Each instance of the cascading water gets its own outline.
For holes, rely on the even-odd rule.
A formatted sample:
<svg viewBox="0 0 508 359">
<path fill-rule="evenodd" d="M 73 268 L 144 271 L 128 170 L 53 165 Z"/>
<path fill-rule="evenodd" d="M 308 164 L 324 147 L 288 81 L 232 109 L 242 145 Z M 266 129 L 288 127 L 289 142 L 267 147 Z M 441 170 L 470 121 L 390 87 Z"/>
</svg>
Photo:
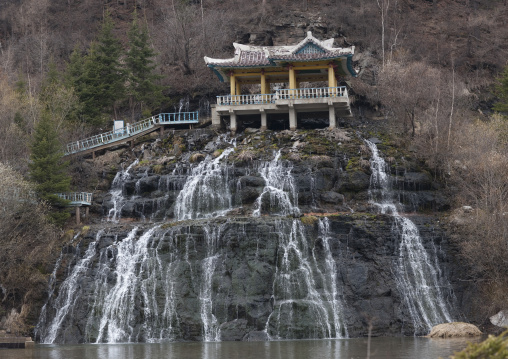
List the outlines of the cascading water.
<svg viewBox="0 0 508 359">
<path fill-rule="evenodd" d="M 184 98 L 180 98 L 178 108 L 175 107 L 176 112 L 180 113 L 183 112 L 189 112 L 189 108 L 190 104 L 189 102 L 189 98 L 188 96 Z"/>
<path fill-rule="evenodd" d="M 299 218 L 290 221 L 278 220 L 275 227 L 278 238 L 278 257 L 273 285 L 273 310 L 267 321 L 265 331 L 270 338 L 284 339 L 305 338 L 342 338 L 347 336 L 342 304 L 338 293 L 336 267 L 329 247 L 329 221 L 319 221 L 319 237 L 323 244 L 323 251 L 318 255 L 316 246 L 312 245 L 306 236 L 305 229 Z M 291 173 L 292 168 L 291 163 L 279 160 L 282 152 L 278 151 L 272 161 L 261 164 L 258 170 L 265 183 L 265 187 L 256 201 L 253 216 L 258 217 L 264 213 L 281 216 L 298 216 L 300 211 L 297 205 L 298 200 L 296 184 Z"/>
<path fill-rule="evenodd" d="M 281 153 L 279 150 L 272 161 L 262 163 L 258 170 L 261 176 L 265 181 L 265 186 L 261 194 L 257 199 L 253 216 L 259 217 L 262 213 L 269 213 L 273 215 L 288 216 L 288 215 L 297 216 L 301 213 L 298 207 L 298 198 L 297 189 L 291 174 L 292 167 L 290 162 L 280 161 Z"/>
<path fill-rule="evenodd" d="M 43 343 L 64 343 L 76 328 L 71 320 L 84 316 L 87 325 L 81 329 L 85 341 L 99 343 L 142 342 L 155 342 L 180 339 L 184 334 L 180 325 L 182 313 L 178 313 L 178 307 L 192 305 L 189 309 L 196 321 L 202 323 L 201 338 L 206 341 L 220 341 L 219 322 L 214 313 L 213 290 L 212 283 L 215 270 L 221 260 L 221 249 L 219 243 L 223 226 L 212 223 L 204 223 L 203 242 L 190 232 L 189 227 L 172 227 L 164 229 L 157 225 L 145 231 L 138 227 L 132 228 L 126 237 L 112 240 L 111 236 L 101 231 L 89 245 L 84 257 L 78 261 L 65 281 L 61 284 L 58 296 L 49 298 L 48 305 L 54 312 L 44 311 L 39 323 L 39 335 Z M 197 300 L 195 304 L 182 304 L 183 299 L 190 292 L 195 293 Z M 196 260 L 196 247 L 203 245 L 203 259 Z M 94 280 L 89 282 L 92 275 Z"/>
<path fill-rule="evenodd" d="M 323 244 L 320 254 L 315 245 L 311 245 L 305 233 L 305 229 L 299 218 L 291 221 L 278 221 L 276 228 L 279 237 L 278 256 L 273 285 L 273 310 L 268 318 L 265 330 L 270 338 L 279 339 L 320 338 L 343 338 L 347 336 L 342 304 L 337 285 L 337 269 L 330 250 L 329 241 L 329 225 L 327 220 L 319 220 L 319 237 Z"/>
<path fill-rule="evenodd" d="M 124 189 L 124 185 L 127 180 L 131 178 L 130 170 L 140 162 L 137 158 L 133 163 L 131 163 L 124 171 L 123 169 L 117 173 L 113 181 L 110 192 L 111 196 L 111 202 L 113 203 L 113 207 L 109 211 L 107 218 L 108 221 L 118 222 L 121 216 L 122 209 L 125 204 Z"/>
<path fill-rule="evenodd" d="M 57 273 L 60 268 L 64 255 L 64 251 L 62 250 L 55 264 L 53 271 L 50 276 L 48 286 L 48 299 L 42 308 L 39 316 L 39 320 L 38 324 L 35 329 L 35 336 L 40 338 L 44 327 L 46 326 L 46 322 L 45 322 L 47 314 L 48 309 L 48 305 L 50 300 L 54 294 L 56 285 L 57 277 Z M 78 232 L 69 243 L 70 247 L 76 239 L 81 235 L 81 232 Z"/>
<path fill-rule="evenodd" d="M 444 298 L 441 288 L 447 286 L 445 279 L 440 276 L 440 271 L 436 261 L 424 248 L 417 226 L 409 218 L 399 215 L 394 198 L 394 194 L 391 189 L 390 178 L 386 171 L 386 163 L 380 155 L 376 145 L 369 141 L 365 141 L 372 153 L 370 162 L 372 174 L 369 192 L 370 202 L 378 207 L 382 213 L 390 214 L 394 218 L 396 231 L 400 237 L 399 254 L 395 271 L 397 285 L 403 296 L 405 304 L 413 321 L 415 335 L 427 332 L 435 325 L 446 322 L 451 322 L 452 318 L 448 310 L 449 305 Z"/>
<path fill-rule="evenodd" d="M 65 342 L 69 338 L 82 336 L 86 342 L 152 342 L 187 338 L 215 341 L 221 340 L 223 326 L 235 321 L 232 312 L 243 313 L 245 303 L 227 304 L 230 296 L 227 280 L 221 285 L 224 276 L 232 276 L 227 268 L 226 251 L 236 246 L 228 242 L 232 236 L 239 236 L 238 243 L 246 240 L 247 232 L 245 226 L 215 219 L 233 209 L 234 200 L 231 192 L 239 181 L 232 176 L 233 168 L 227 162 L 228 156 L 234 151 L 235 143 L 220 137 L 219 142 L 229 142 L 233 146 L 226 149 L 216 158 L 208 157 L 193 168 L 176 166 L 171 174 L 160 176 L 154 184 L 159 193 L 167 194 L 155 204 L 151 203 L 152 218 L 164 218 L 170 203 L 175 203 L 174 212 L 176 220 L 203 219 L 196 229 L 184 224 L 137 225 L 123 235 L 113 235 L 100 231 L 82 258 L 76 257 L 77 263 L 59 289 L 47 303 L 51 308 L 40 321 L 40 337 L 44 343 Z M 250 275 L 257 275 L 260 270 L 272 285 L 271 302 L 264 298 L 266 291 L 261 292 L 254 315 L 266 314 L 256 328 L 264 324 L 266 335 L 275 338 L 342 338 L 348 335 L 345 323 L 343 299 L 336 261 L 332 255 L 330 225 L 327 219 L 319 220 L 317 239 L 311 239 L 300 219 L 283 218 L 300 216 L 297 190 L 290 162 L 281 160 L 280 150 L 270 162 L 262 163 L 256 168 L 249 168 L 245 173 L 257 172 L 264 181 L 264 186 L 254 205 L 253 217 L 267 214 L 280 216 L 275 222 L 270 221 L 272 243 L 262 243 L 257 235 L 246 241 L 255 244 L 255 254 L 248 263 L 258 269 Z M 139 197 L 147 185 L 154 186 L 152 178 L 147 171 L 136 179 L 130 172 L 138 164 L 137 160 L 116 175 L 111 188 L 112 207 L 108 214 L 108 220 L 118 222 L 127 200 L 125 187 Z M 265 268 L 262 260 L 268 256 L 271 261 L 275 254 L 277 259 L 274 270 Z M 79 328 L 70 320 L 71 316 L 87 324 Z M 190 328 L 186 326 L 188 322 L 199 323 Z M 266 245 L 274 251 L 268 255 Z M 250 219 L 262 223 L 263 219 Z M 229 240 L 225 241 L 226 232 Z"/>
<path fill-rule="evenodd" d="M 52 303 L 51 299 L 46 303 L 46 307 L 50 306 L 56 310 L 50 323 L 45 318 L 41 316 L 38 326 L 41 330 L 37 333 L 42 343 L 53 343 L 57 338 L 61 329 L 66 326 L 66 321 L 71 321 L 73 314 L 74 306 L 77 301 L 81 299 L 81 289 L 80 282 L 85 278 L 93 263 L 93 259 L 95 255 L 95 246 L 103 231 L 97 233 L 96 240 L 90 243 L 83 257 L 74 267 L 69 275 L 60 287 L 58 296 Z M 47 308 L 43 314 L 49 312 Z"/>
<path fill-rule="evenodd" d="M 193 168 L 190 175 L 175 202 L 175 219 L 180 220 L 203 218 L 209 218 L 224 215 L 232 209 L 233 202 L 230 190 L 231 184 L 230 185 L 229 167 L 220 162 L 226 159 L 230 153 L 234 151 L 234 146 L 224 150 L 219 156 L 214 159 L 209 156 L 197 166 Z"/>
<path fill-rule="evenodd" d="M 204 227 L 204 231 L 206 242 L 206 257 L 202 262 L 202 278 L 199 298 L 201 309 L 200 311 L 203 324 L 203 341 L 220 341 L 220 330 L 218 321 L 216 317 L 213 313 L 213 287 L 212 289 L 213 276 L 217 263 L 220 258 L 220 252 L 217 247 L 225 224 L 212 226 L 208 225 Z"/>
<path fill-rule="evenodd" d="M 200 114 L 209 115 L 210 115 L 211 111 L 210 110 L 210 102 L 208 98 L 206 97 L 202 97 L 199 101 L 199 110 Z"/>
<path fill-rule="evenodd" d="M 321 275 L 325 294 L 324 301 L 328 304 L 331 309 L 333 320 L 333 329 L 335 332 L 335 338 L 343 338 L 348 336 L 345 323 L 343 299 L 343 295 L 337 283 L 338 277 L 338 269 L 335 261 L 333 257 L 330 242 L 331 236 L 330 223 L 329 218 L 325 217 L 319 220 L 318 224 L 319 228 L 319 235 L 322 242 L 325 259 L 324 260 L 324 269 Z M 313 258 L 317 266 L 320 261 L 316 257 L 314 249 L 313 251 Z"/>
<path fill-rule="evenodd" d="M 115 285 L 109 289 L 104 297 L 98 293 L 103 285 L 99 281 L 95 299 L 102 303 L 100 321 L 98 331 L 97 342 L 128 342 L 137 341 L 134 337 L 135 322 L 134 313 L 136 306 L 135 298 L 138 291 L 140 292 L 144 303 L 143 317 L 148 318 L 155 323 L 159 322 L 159 312 L 154 291 L 157 286 L 155 273 L 160 269 L 148 243 L 157 227 L 152 228 L 136 240 L 137 226 L 131 230 L 126 239 L 116 245 L 116 257 L 117 265 L 115 269 L 116 281 Z M 146 338 L 151 339 L 155 336 L 151 329 L 158 325 L 147 326 Z M 97 308 L 99 303 L 94 303 L 93 308 Z M 106 281 L 107 276 L 103 276 Z"/>
</svg>

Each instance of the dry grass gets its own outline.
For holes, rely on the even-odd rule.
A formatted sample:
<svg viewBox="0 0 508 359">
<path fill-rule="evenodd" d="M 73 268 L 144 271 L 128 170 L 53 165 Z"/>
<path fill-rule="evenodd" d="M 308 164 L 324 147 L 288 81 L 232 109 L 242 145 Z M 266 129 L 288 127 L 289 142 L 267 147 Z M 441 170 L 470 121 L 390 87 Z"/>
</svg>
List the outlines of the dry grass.
<svg viewBox="0 0 508 359">
<path fill-rule="evenodd" d="M 305 225 L 314 225 L 318 220 L 318 218 L 314 216 L 310 215 L 309 216 L 305 216 L 300 218 L 301 222 Z"/>
<path fill-rule="evenodd" d="M 433 327 L 428 337 L 433 338 L 447 338 L 470 337 L 479 336 L 483 333 L 474 325 L 469 323 L 459 322 L 453 322 L 451 323 L 446 323 L 437 325 Z"/>
<path fill-rule="evenodd" d="M 206 156 L 204 154 L 198 153 L 193 153 L 190 157 L 190 162 L 193 163 L 200 162 L 205 159 Z M 216 155 L 215 157 L 217 157 Z"/>
<path fill-rule="evenodd" d="M 244 150 L 243 150 L 239 153 L 237 158 L 242 161 L 251 161 L 253 160 L 255 156 L 255 152 L 251 150 L 247 149 L 246 149 Z"/>
</svg>

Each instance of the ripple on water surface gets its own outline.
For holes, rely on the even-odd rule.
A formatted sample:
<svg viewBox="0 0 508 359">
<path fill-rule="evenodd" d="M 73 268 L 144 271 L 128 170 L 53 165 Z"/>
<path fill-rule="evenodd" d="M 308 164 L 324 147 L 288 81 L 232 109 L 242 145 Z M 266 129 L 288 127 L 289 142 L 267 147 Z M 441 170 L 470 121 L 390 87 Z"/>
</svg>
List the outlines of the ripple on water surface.
<svg viewBox="0 0 508 359">
<path fill-rule="evenodd" d="M 27 358 L 36 359 L 136 359 L 140 358 L 161 359 L 173 358 L 184 359 L 261 359 L 268 358 L 272 359 L 341 358 L 354 359 L 367 357 L 367 338 L 356 338 L 352 339 L 328 340 L 277 341 L 267 342 L 212 342 L 208 343 L 198 342 L 146 344 L 109 344 L 59 345 L 36 345 L 34 349 L 0 349 L 0 357 L 4 359 L 23 359 Z M 372 338 L 370 348 L 370 358 L 408 359 L 447 358 L 455 352 L 461 350 L 466 347 L 468 340 L 478 341 L 482 339 L 434 339 L 415 337 L 404 337 L 398 338 L 385 337 L 381 338 Z"/>
</svg>

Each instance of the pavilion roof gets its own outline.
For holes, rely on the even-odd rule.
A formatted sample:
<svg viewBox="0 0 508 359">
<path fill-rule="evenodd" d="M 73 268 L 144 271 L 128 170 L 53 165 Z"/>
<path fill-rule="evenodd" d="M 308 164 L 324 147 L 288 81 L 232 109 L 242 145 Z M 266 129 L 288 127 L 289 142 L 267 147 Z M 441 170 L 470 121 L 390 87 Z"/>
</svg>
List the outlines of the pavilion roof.
<svg viewBox="0 0 508 359">
<path fill-rule="evenodd" d="M 215 69 L 235 68 L 254 67 L 275 67 L 287 62 L 302 62 L 326 60 L 332 60 L 346 57 L 350 62 L 354 52 L 354 46 L 346 48 L 339 48 L 333 47 L 334 38 L 322 41 L 315 38 L 309 31 L 306 38 L 296 45 L 284 46 L 257 46 L 234 43 L 235 55 L 233 58 L 225 59 L 204 58 L 207 65 Z M 349 63 L 348 69 L 352 76 L 357 76 Z"/>
</svg>

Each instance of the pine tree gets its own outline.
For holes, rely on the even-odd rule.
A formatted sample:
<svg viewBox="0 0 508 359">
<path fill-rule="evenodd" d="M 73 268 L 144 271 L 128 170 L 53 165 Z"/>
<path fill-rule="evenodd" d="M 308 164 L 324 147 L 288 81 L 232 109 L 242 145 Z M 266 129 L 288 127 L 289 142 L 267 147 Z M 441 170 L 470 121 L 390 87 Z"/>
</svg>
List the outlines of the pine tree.
<svg viewBox="0 0 508 359">
<path fill-rule="evenodd" d="M 66 84 L 73 87 L 83 107 L 82 112 L 85 121 L 91 125 L 98 127 L 104 125 L 108 118 L 112 115 L 116 117 L 116 108 L 117 102 L 125 99 L 125 91 L 126 73 L 120 61 L 122 54 L 122 46 L 120 42 L 113 34 L 114 25 L 109 13 L 106 13 L 100 32 L 96 41 L 91 44 L 87 54 L 83 59 L 79 48 L 75 48 L 71 56 L 66 75 Z"/>
<path fill-rule="evenodd" d="M 103 64 L 98 62 L 96 44 L 92 43 L 88 54 L 84 60 L 83 65 L 83 72 L 79 79 L 79 84 L 77 88 L 79 98 L 83 106 L 83 114 L 86 122 L 91 125 L 97 127 L 104 125 L 107 117 L 103 114 L 113 106 L 114 100 L 111 100 L 109 95 L 103 96 L 107 85 L 104 83 L 101 75 L 103 71 Z"/>
<path fill-rule="evenodd" d="M 134 18 L 128 34 L 130 48 L 127 54 L 126 63 L 129 76 L 128 91 L 131 108 L 133 115 L 137 106 L 143 113 L 149 111 L 160 105 L 163 99 L 162 90 L 162 86 L 158 85 L 157 81 L 163 77 L 154 73 L 156 66 L 153 58 L 157 55 L 149 44 L 149 36 L 146 24 L 140 26 L 138 22 L 137 13 L 133 13 Z"/>
<path fill-rule="evenodd" d="M 121 64 L 120 59 L 122 52 L 122 46 L 119 40 L 113 34 L 114 25 L 110 15 L 106 13 L 102 27 L 98 37 L 98 41 L 92 44 L 91 49 L 92 56 L 95 63 L 91 63 L 90 58 L 85 63 L 85 68 L 92 66 L 92 76 L 96 81 L 95 85 L 97 91 L 96 98 L 101 105 L 103 111 L 115 114 L 116 106 L 116 102 L 125 98 L 125 89 L 126 73 Z"/>
<path fill-rule="evenodd" d="M 499 100 L 493 107 L 494 110 L 500 112 L 508 112 L 508 64 L 504 70 L 501 74 L 497 79 L 497 83 L 495 87 L 495 93 L 499 99 Z"/>
<path fill-rule="evenodd" d="M 78 45 L 76 45 L 71 54 L 64 76 L 64 82 L 67 87 L 73 87 L 77 93 L 81 93 L 82 77 L 84 69 L 84 57 Z"/>
<path fill-rule="evenodd" d="M 38 197 L 47 202 L 53 209 L 50 217 L 56 224 L 62 224 L 69 217 L 69 213 L 62 210 L 68 202 L 59 198 L 55 193 L 68 192 L 70 187 L 70 178 L 67 172 L 68 162 L 62 160 L 62 154 L 61 147 L 55 127 L 47 111 L 43 111 L 42 117 L 35 128 L 31 149 L 30 162 L 29 166 L 31 179 L 35 184 L 35 189 Z"/>
</svg>

